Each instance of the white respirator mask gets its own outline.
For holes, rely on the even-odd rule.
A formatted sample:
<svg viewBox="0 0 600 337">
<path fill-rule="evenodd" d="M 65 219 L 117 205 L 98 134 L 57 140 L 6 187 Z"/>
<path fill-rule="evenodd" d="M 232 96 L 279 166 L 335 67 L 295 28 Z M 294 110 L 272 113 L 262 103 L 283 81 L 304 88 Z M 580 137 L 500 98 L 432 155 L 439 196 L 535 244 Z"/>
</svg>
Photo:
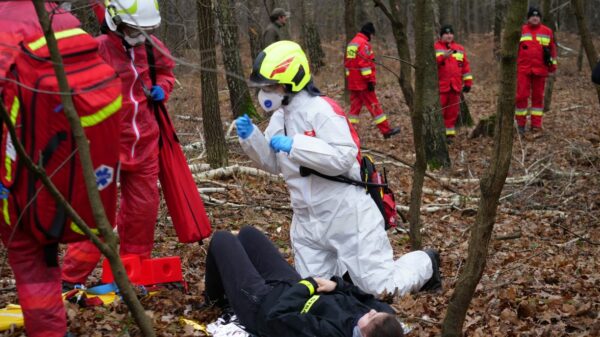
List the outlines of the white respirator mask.
<svg viewBox="0 0 600 337">
<path fill-rule="evenodd" d="M 258 99 L 261 106 L 265 111 L 269 112 L 274 111 L 280 108 L 285 98 L 285 95 L 277 92 L 266 92 L 261 89 L 258 94 Z"/>
<path fill-rule="evenodd" d="M 131 37 L 126 34 L 123 35 L 124 39 L 129 45 L 133 47 L 141 45 L 146 41 L 146 36 L 143 34 L 139 34 L 139 35 L 135 37 Z"/>
</svg>

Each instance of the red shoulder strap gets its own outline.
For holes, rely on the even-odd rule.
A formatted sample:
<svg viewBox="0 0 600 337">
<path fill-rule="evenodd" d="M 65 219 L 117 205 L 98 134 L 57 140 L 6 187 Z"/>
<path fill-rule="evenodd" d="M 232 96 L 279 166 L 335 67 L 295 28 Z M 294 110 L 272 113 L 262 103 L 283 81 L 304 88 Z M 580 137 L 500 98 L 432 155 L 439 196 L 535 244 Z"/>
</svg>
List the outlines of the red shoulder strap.
<svg viewBox="0 0 600 337">
<path fill-rule="evenodd" d="M 360 163 L 361 159 L 360 146 L 360 140 L 358 134 L 352 125 L 349 121 L 344 111 L 343 110 L 336 101 L 326 96 L 322 96 L 322 97 L 332 108 L 337 115 L 343 116 L 346 120 L 353 140 L 358 150 L 357 159 Z"/>
</svg>

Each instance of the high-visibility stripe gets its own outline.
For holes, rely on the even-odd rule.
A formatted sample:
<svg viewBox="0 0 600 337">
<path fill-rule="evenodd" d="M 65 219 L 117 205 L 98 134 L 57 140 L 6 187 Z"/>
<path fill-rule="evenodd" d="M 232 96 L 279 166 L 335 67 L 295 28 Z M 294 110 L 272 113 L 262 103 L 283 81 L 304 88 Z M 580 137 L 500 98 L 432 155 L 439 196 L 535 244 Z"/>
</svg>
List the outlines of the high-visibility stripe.
<svg viewBox="0 0 600 337">
<path fill-rule="evenodd" d="M 464 54 L 461 52 L 455 52 L 457 53 L 453 53 L 452 56 L 453 57 L 458 61 L 460 62 L 464 60 Z"/>
<path fill-rule="evenodd" d="M 467 73 L 463 75 L 463 79 L 464 81 L 468 80 L 472 80 L 473 78 L 472 74 L 471 73 Z"/>
<path fill-rule="evenodd" d="M 81 235 L 85 235 L 85 234 L 76 223 L 72 222 L 71 221 L 70 228 L 73 232 Z M 96 234 L 97 235 L 99 234 L 99 230 L 95 228 L 91 228 L 92 233 Z"/>
<path fill-rule="evenodd" d="M 310 281 L 306 280 L 302 280 L 298 282 L 304 285 L 308 288 L 310 295 L 313 295 L 315 291 L 313 284 Z"/>
<path fill-rule="evenodd" d="M 135 0 L 134 2 L 129 8 L 117 9 L 117 13 L 120 14 L 136 14 L 138 10 L 138 0 Z M 158 10 L 158 7 L 157 8 Z"/>
<path fill-rule="evenodd" d="M 351 71 L 347 68 L 345 68 L 345 76 L 349 76 L 350 72 Z"/>
<path fill-rule="evenodd" d="M 85 31 L 79 28 L 74 28 L 72 29 L 65 30 L 58 32 L 54 33 L 56 40 L 60 40 L 61 39 L 79 35 L 87 34 Z M 46 37 L 42 37 L 28 44 L 29 49 L 33 51 L 37 50 L 37 49 L 41 48 L 47 44 Z"/>
<path fill-rule="evenodd" d="M 380 124 L 386 121 L 387 119 L 387 115 L 385 114 L 381 114 L 383 115 L 376 116 L 374 119 L 375 124 Z"/>
<path fill-rule="evenodd" d="M 446 129 L 446 135 L 449 136 L 455 136 L 456 134 L 456 132 L 454 128 L 450 128 L 452 129 Z"/>
<path fill-rule="evenodd" d="M 369 68 L 362 68 L 360 69 L 361 73 L 361 75 L 366 76 L 370 75 L 372 74 L 372 70 L 369 66 Z"/>
<path fill-rule="evenodd" d="M 546 37 L 538 35 L 537 34 L 536 39 L 542 46 L 548 46 L 550 43 L 550 37 Z"/>
<path fill-rule="evenodd" d="M 102 122 L 111 116 L 115 113 L 121 108 L 122 102 L 122 97 L 121 95 L 115 100 L 97 112 L 93 114 L 86 116 L 80 117 L 82 127 L 90 127 L 98 124 Z"/>
<path fill-rule="evenodd" d="M 543 116 L 543 108 L 531 108 L 530 111 L 531 111 L 531 115 L 534 116 Z"/>
<path fill-rule="evenodd" d="M 532 35 L 530 33 L 526 33 L 521 36 L 520 42 L 527 41 L 533 41 Z"/>
<path fill-rule="evenodd" d="M 347 45 L 346 57 L 350 59 L 352 59 L 356 58 L 357 53 L 359 44 L 352 43 Z"/>
<path fill-rule="evenodd" d="M 436 57 L 441 56 L 445 54 L 446 50 L 435 50 L 436 56 Z"/>
<path fill-rule="evenodd" d="M 304 306 L 300 313 L 303 314 L 307 313 L 315 302 L 319 299 L 320 296 L 318 295 L 314 295 L 308 300 L 307 301 Z"/>
<path fill-rule="evenodd" d="M 348 117 L 349 122 L 353 124 L 358 124 L 359 122 L 359 118 L 357 117 Z"/>
<path fill-rule="evenodd" d="M 9 151 L 14 151 L 14 148 L 8 148 L 13 146 L 11 136 L 7 134 L 7 146 L 5 156 L 5 166 L 6 174 L 5 178 L 8 182 L 12 180 L 12 161 L 16 158 L 11 158 L 11 155 L 9 155 Z M 10 119 L 13 126 L 15 125 L 20 107 L 20 102 L 17 96 L 15 96 L 11 107 L 10 114 Z"/>
<path fill-rule="evenodd" d="M 553 65 L 557 65 L 557 60 L 553 58 L 552 60 L 551 58 L 551 61 Z"/>
<path fill-rule="evenodd" d="M 3 214 L 5 223 L 10 226 L 11 225 L 9 209 L 8 208 L 8 199 L 4 199 L 2 200 L 3 204 Z"/>
<path fill-rule="evenodd" d="M 515 111 L 515 115 L 518 116 L 526 116 L 527 114 L 527 109 L 516 109 Z"/>
</svg>

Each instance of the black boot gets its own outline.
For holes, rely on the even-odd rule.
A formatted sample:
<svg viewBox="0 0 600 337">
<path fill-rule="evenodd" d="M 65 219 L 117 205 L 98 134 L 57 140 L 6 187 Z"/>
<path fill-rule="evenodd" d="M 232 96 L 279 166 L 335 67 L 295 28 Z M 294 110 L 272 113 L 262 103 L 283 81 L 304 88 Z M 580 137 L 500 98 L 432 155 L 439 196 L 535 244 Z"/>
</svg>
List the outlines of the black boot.
<svg viewBox="0 0 600 337">
<path fill-rule="evenodd" d="M 442 288 L 442 282 L 440 270 L 440 257 L 438 251 L 433 249 L 427 249 L 423 250 L 430 258 L 432 262 L 432 269 L 433 273 L 431 277 L 428 281 L 419 291 L 434 291 Z"/>
<path fill-rule="evenodd" d="M 390 131 L 384 134 L 383 135 L 384 138 L 387 139 L 395 135 L 400 133 L 400 128 L 392 128 Z"/>
</svg>

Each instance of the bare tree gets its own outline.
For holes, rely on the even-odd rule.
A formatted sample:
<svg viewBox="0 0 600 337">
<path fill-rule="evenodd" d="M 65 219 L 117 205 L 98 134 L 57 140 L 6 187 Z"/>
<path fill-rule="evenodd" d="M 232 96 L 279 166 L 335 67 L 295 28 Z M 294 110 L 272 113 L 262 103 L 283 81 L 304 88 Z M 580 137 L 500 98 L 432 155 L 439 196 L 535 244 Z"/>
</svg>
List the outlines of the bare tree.
<svg viewBox="0 0 600 337">
<path fill-rule="evenodd" d="M 225 140 L 220 113 L 218 94 L 217 75 L 216 49 L 214 35 L 215 37 L 215 24 L 212 0 L 197 0 L 198 35 L 200 54 L 200 63 L 201 67 L 200 76 L 202 104 L 202 119 L 207 155 L 207 160 L 211 167 L 222 167 L 227 165 L 228 159 L 228 151 Z"/>
<path fill-rule="evenodd" d="M 572 0 L 573 9 L 577 22 L 580 36 L 583 47 L 585 51 L 590 68 L 593 69 L 597 61 L 598 55 L 595 49 L 589 30 L 589 26 L 587 18 L 584 13 L 583 1 L 579 0 Z M 599 101 L 600 103 L 600 86 L 595 86 L 597 93 Z"/>
<path fill-rule="evenodd" d="M 458 0 L 459 2 L 459 8 L 460 14 L 459 19 L 461 38 L 464 42 L 468 39 L 470 31 L 469 26 L 469 0 Z"/>
<path fill-rule="evenodd" d="M 70 125 L 77 147 L 87 192 L 94 220 L 103 238 L 104 242 L 97 237 L 70 206 L 54 186 L 41 167 L 33 164 L 16 136 L 13 126 L 3 106 L 2 117 L 12 129 L 11 135 L 13 142 L 19 148 L 19 153 L 25 161 L 29 158 L 29 169 L 40 177 L 43 183 L 49 190 L 58 203 L 62 203 L 68 213 L 68 215 L 91 240 L 108 259 L 116 282 L 123 298 L 137 324 L 140 328 L 143 336 L 151 337 L 155 336 L 151 321 L 138 299 L 136 294 L 128 279 L 127 274 L 119 256 L 116 245 L 117 241 L 105 212 L 96 183 L 96 179 L 91 158 L 89 144 L 74 105 L 63 64 L 63 58 L 59 52 L 55 35 L 52 29 L 49 17 L 43 0 L 34 0 L 34 4 L 50 53 L 61 95 L 61 100 L 65 114 Z"/>
<path fill-rule="evenodd" d="M 437 3 L 439 11 L 439 18 L 438 23 L 440 26 L 445 24 L 449 24 L 452 22 L 450 13 L 452 0 L 437 0 Z"/>
<path fill-rule="evenodd" d="M 557 40 L 557 32 L 555 23 L 556 19 L 554 14 L 551 10 L 553 1 L 551 0 L 543 0 L 542 5 L 542 10 L 544 23 L 548 26 L 554 31 L 554 36 L 556 42 Z M 556 74 L 551 74 L 547 77 L 544 96 L 544 104 L 543 113 L 547 112 L 551 110 L 552 97 Z"/>
<path fill-rule="evenodd" d="M 516 81 L 516 64 L 522 16 L 527 9 L 527 0 L 511 0 L 508 13 L 506 27 L 503 36 L 501 66 L 501 87 L 498 95 L 497 120 L 495 127 L 494 143 L 489 165 L 480 182 L 481 196 L 475 224 L 471 229 L 466 264 L 461 272 L 448 306 L 447 312 L 442 325 L 442 337 L 455 337 L 462 336 L 462 328 L 466 314 L 477 286 L 485 269 L 490 240 L 493 230 L 500 194 L 503 188 L 511 161 L 513 140 L 513 127 Z"/>
<path fill-rule="evenodd" d="M 222 42 L 222 48 L 223 62 L 225 67 L 231 105 L 234 118 L 246 114 L 252 117 L 260 119 L 261 118 L 253 104 L 248 87 L 246 83 L 239 52 L 237 27 L 234 23 L 232 17 L 232 11 L 233 5 L 231 0 L 221 0 L 215 2 L 215 9 L 219 23 L 219 30 Z"/>
<path fill-rule="evenodd" d="M 399 0 L 390 0 L 390 8 L 389 10 L 381 0 L 374 0 L 375 6 L 380 8 L 380 9 L 390 21 L 392 26 L 392 30 L 395 38 L 400 65 L 400 76 L 398 77 L 398 81 L 407 105 L 408 105 L 410 111 L 413 111 L 414 96 L 414 92 L 412 84 L 412 68 L 410 50 L 406 28 L 406 24 L 407 20 L 406 11 L 402 10 L 402 2 Z"/>
<path fill-rule="evenodd" d="M 343 48 L 343 56 L 346 52 L 346 46 L 352 39 L 357 32 L 357 28 L 355 14 L 355 0 L 344 0 L 345 7 L 344 16 L 346 43 Z M 347 105 L 349 102 L 349 94 L 348 85 L 347 81 L 344 81 L 344 101 Z M 344 79 L 345 77 L 345 69 L 344 71 Z"/>
<path fill-rule="evenodd" d="M 246 4 L 248 11 L 249 16 L 248 21 L 248 33 L 250 45 L 251 59 L 254 60 L 262 48 L 262 30 L 261 26 L 258 21 L 260 17 L 260 7 L 258 4 L 258 0 L 246 0 Z"/>
<path fill-rule="evenodd" d="M 494 13 L 493 33 L 494 39 L 494 54 L 498 60 L 500 59 L 501 43 L 502 28 L 504 23 L 504 19 L 506 8 L 506 0 L 495 0 Z"/>
<path fill-rule="evenodd" d="M 321 67 L 325 65 L 324 59 L 325 55 L 321 46 L 321 41 L 319 32 L 314 22 L 314 7 L 313 0 L 306 0 L 301 2 L 302 13 L 303 17 L 302 32 L 302 36 L 304 47 L 308 54 L 312 72 L 318 73 Z"/>
</svg>

